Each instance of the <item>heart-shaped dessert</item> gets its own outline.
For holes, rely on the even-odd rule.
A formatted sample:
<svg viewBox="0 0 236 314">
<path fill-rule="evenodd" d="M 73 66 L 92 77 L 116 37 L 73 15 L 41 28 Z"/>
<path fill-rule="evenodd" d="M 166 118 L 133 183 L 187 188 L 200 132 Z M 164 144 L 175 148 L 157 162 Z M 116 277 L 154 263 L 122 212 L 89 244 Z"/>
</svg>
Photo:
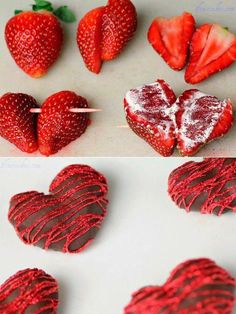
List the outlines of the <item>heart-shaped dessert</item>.
<svg viewBox="0 0 236 314">
<path fill-rule="evenodd" d="M 31 153 L 35 152 L 38 148 L 42 154 L 48 156 L 56 153 L 64 147 L 81 136 L 86 130 L 90 122 L 88 113 L 79 113 L 71 112 L 70 109 L 88 108 L 87 100 L 71 91 L 61 91 L 51 96 L 43 103 L 41 111 L 36 118 L 35 113 L 31 113 L 31 109 L 37 108 L 37 103 L 31 96 L 19 93 L 18 94 L 10 93 L 3 95 L 0 99 L 0 135 L 15 145 L 24 152 Z"/>
<path fill-rule="evenodd" d="M 217 265 L 212 261 L 208 259 L 193 259 L 181 264 L 174 269 L 166 282 L 163 286 L 154 286 L 146 287 L 133 294 L 133 298 L 129 305 L 125 308 L 124 313 L 127 314 L 211 314 L 229 314 L 233 312 L 235 297 L 234 295 L 235 291 L 236 281 L 227 271 Z"/>
<path fill-rule="evenodd" d="M 172 155 L 175 145 L 175 128 L 173 115 L 175 112 L 173 109 L 173 105 L 176 100 L 176 96 L 170 86 L 164 80 L 157 80 L 155 83 L 138 87 L 127 92 L 124 101 L 126 116 L 129 125 L 135 133 L 146 141 L 159 153 L 164 156 L 168 156 Z"/>
<path fill-rule="evenodd" d="M 35 191 L 18 194 L 11 198 L 8 218 L 14 227 L 19 237 L 24 243 L 38 246 L 44 249 L 51 249 L 62 252 L 77 253 L 86 248 L 92 241 L 95 237 L 106 215 L 106 209 L 108 202 L 106 198 L 108 191 L 107 181 L 104 176 L 88 166 L 84 165 L 71 165 L 62 170 L 55 178 L 49 187 L 50 194 L 46 195 Z"/>
<path fill-rule="evenodd" d="M 188 162 L 177 168 L 170 174 L 168 182 L 168 192 L 172 199 L 179 207 L 185 209 L 188 213 L 192 210 L 199 210 L 203 214 L 210 214 L 214 213 L 220 215 L 228 211 L 236 212 L 236 158 L 208 158 L 201 162 Z"/>
<path fill-rule="evenodd" d="M 41 313 L 46 314 L 54 314 L 57 312 L 58 302 L 58 285 L 55 279 L 46 273 L 42 270 L 34 269 L 25 269 L 27 270 L 20 271 L 11 277 L 4 283 L 0 287 L 0 313 L 5 314 L 24 314 L 28 313 L 33 314 L 37 314 Z"/>
<path fill-rule="evenodd" d="M 179 150 L 182 155 L 187 156 L 193 155 L 203 146 L 213 140 L 226 134 L 232 126 L 233 122 L 233 110 L 231 100 L 220 101 L 216 97 L 205 94 L 196 89 L 185 91 L 177 100 L 173 91 L 164 81 L 158 80 L 156 83 L 139 87 L 141 88 L 132 89 L 126 94 L 124 102 L 127 121 L 132 130 L 138 135 L 145 140 L 159 153 L 164 156 L 169 156 L 173 153 L 176 143 Z"/>
</svg>

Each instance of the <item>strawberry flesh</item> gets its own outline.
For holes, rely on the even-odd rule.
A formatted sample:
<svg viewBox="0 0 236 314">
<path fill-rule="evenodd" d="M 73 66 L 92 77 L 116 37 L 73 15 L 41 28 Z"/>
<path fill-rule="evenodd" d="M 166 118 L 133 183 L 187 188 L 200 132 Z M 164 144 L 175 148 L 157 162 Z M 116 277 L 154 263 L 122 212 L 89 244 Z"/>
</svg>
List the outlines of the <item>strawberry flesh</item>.
<svg viewBox="0 0 236 314">
<path fill-rule="evenodd" d="M 59 56 L 61 50 L 63 39 L 63 34 L 61 26 L 57 18 L 49 12 L 45 11 L 39 12 L 24 12 L 17 15 L 10 19 L 7 24 L 5 30 L 5 38 L 11 54 L 18 66 L 29 75 L 35 78 L 43 76 L 57 59 Z"/>
<path fill-rule="evenodd" d="M 233 114 L 232 103 L 228 100 L 220 101 L 215 97 L 207 95 L 195 89 L 186 91 L 179 97 L 176 103 L 178 110 L 176 114 L 176 123 L 178 148 L 183 156 L 190 156 L 195 154 L 202 146 L 215 139 L 227 133 L 233 124 Z"/>
<path fill-rule="evenodd" d="M 135 133 L 146 141 L 159 153 L 164 156 L 170 156 L 173 152 L 175 144 L 175 128 L 173 120 L 174 109 L 173 105 L 176 100 L 176 96 L 170 87 L 163 80 L 159 80 L 153 84 L 141 86 L 143 87 L 130 90 L 126 95 L 124 101 L 127 120 L 131 128 Z"/>
<path fill-rule="evenodd" d="M 205 24 L 198 29 L 195 33 L 192 39 L 191 46 L 191 55 L 190 59 L 189 64 L 186 71 L 185 78 L 186 82 L 192 84 L 196 84 L 206 79 L 210 76 L 230 66 L 236 59 L 236 37 L 226 29 L 217 24 Z"/>
<path fill-rule="evenodd" d="M 88 108 L 88 103 L 83 97 L 79 96 L 74 93 L 70 91 L 62 91 L 51 96 L 43 103 L 42 107 L 42 111 L 39 116 L 38 121 L 38 137 L 39 149 L 41 153 L 47 156 L 51 155 L 56 153 L 64 147 L 81 136 L 85 132 L 90 121 L 87 113 L 73 113 L 69 111 L 69 109 L 76 108 Z"/>
<path fill-rule="evenodd" d="M 35 152 L 38 148 L 36 136 L 36 119 L 35 115 L 30 112 L 30 108 L 38 108 L 37 104 L 34 98 L 28 95 L 20 93 L 7 93 L 0 98 L 0 136 L 4 138 L 15 145 L 19 149 L 24 152 L 31 153 Z"/>
<path fill-rule="evenodd" d="M 151 44 L 155 50 L 159 53 L 170 67 L 175 70 L 182 70 L 186 64 L 188 54 L 189 46 L 191 39 L 195 30 L 195 21 L 193 16 L 189 13 L 184 13 L 180 16 L 174 17 L 170 19 L 163 18 L 159 17 L 154 20 L 150 27 L 148 34 L 148 39 Z"/>
</svg>

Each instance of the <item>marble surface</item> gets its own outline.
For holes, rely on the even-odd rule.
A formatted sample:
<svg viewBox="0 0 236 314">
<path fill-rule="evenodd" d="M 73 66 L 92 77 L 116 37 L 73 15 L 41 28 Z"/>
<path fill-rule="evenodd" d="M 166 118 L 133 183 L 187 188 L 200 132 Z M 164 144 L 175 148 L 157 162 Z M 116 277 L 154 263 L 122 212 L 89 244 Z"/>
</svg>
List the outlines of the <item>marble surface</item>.
<svg viewBox="0 0 236 314">
<path fill-rule="evenodd" d="M 1 263 L 0 283 L 19 270 L 31 267 L 37 267 L 43 269 L 58 279 L 60 288 L 60 304 L 58 314 L 121 314 L 124 306 L 129 302 L 131 293 L 144 286 L 164 283 L 172 269 L 179 263 L 191 258 L 209 257 L 236 276 L 236 267 L 235 232 L 236 226 L 235 213 L 227 213 L 220 217 L 212 215 L 202 215 L 197 212 L 187 213 L 176 206 L 171 200 L 167 192 L 167 182 L 168 176 L 171 171 L 185 162 L 184 158 L 132 158 L 49 158 L 1 158 L 0 163 L 1 179 L 0 183 L 1 199 L 0 240 Z M 56 174 L 64 167 L 75 163 L 88 164 L 104 174 L 109 182 L 109 201 L 108 214 L 102 225 L 101 229 L 93 243 L 85 250 L 79 254 L 69 255 L 51 251 L 45 251 L 37 247 L 28 246 L 21 242 L 7 218 L 9 200 L 14 194 L 30 190 L 36 190 L 47 193 L 49 184 Z"/>
<path fill-rule="evenodd" d="M 184 11 L 192 12 L 200 24 L 207 22 L 217 22 L 230 28 L 236 34 L 236 26 L 235 22 L 236 6 L 235 0 L 226 0 L 222 1 L 214 0 L 175 0 L 133 0 L 139 15 L 139 25 L 136 35 L 120 56 L 114 61 L 104 64 L 100 75 L 91 74 L 85 67 L 76 44 L 75 38 L 77 23 L 70 25 L 64 25 L 65 37 L 65 42 L 61 57 L 44 78 L 38 79 L 32 79 L 25 74 L 16 66 L 7 49 L 3 35 L 6 22 L 12 15 L 14 9 L 26 9 L 32 1 L 12 0 L 8 1 L 1 1 L 0 6 L 1 17 L 0 22 L 0 95 L 9 91 L 16 92 L 23 92 L 31 94 L 41 103 L 50 95 L 60 90 L 69 89 L 77 92 L 86 97 L 92 107 L 102 109 L 103 113 L 95 113 L 91 115 L 92 123 L 85 134 L 79 139 L 58 153 L 57 156 L 159 156 L 151 147 L 138 137 L 129 129 L 118 129 L 118 125 L 126 124 L 123 106 L 123 98 L 127 90 L 145 83 L 150 83 L 159 78 L 165 79 L 173 88 L 178 96 L 184 90 L 192 87 L 184 82 L 184 72 L 177 73 L 170 69 L 148 43 L 146 37 L 147 31 L 150 24 L 155 16 L 170 16 L 180 14 Z M 200 84 L 196 87 L 207 93 L 213 94 L 222 99 L 230 97 L 234 101 L 236 110 L 236 93 L 235 89 L 236 71 L 236 65 Z M 227 136 L 210 144 L 199 152 L 197 156 L 236 156 L 236 123 Z M 106 2 L 103 0 L 67 0 L 66 3 L 75 11 L 78 20 L 89 10 Z M 5 140 L 0 139 L 0 156 L 27 156 Z M 55 6 L 65 4 L 60 0 L 54 0 Z M 35 156 L 40 156 L 37 152 Z"/>
</svg>

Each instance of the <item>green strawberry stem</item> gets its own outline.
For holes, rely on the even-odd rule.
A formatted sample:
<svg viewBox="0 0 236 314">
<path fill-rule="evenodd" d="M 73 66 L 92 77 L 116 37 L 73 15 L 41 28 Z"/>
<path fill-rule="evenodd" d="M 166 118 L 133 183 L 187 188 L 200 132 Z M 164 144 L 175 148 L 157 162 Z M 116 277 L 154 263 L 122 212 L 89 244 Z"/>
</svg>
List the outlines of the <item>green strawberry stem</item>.
<svg viewBox="0 0 236 314">
<path fill-rule="evenodd" d="M 38 11 L 45 10 L 51 12 L 61 20 L 64 22 L 69 23 L 75 22 L 76 20 L 76 18 L 74 14 L 68 7 L 69 6 L 62 6 L 58 8 L 55 11 L 54 9 L 51 2 L 43 0 L 33 0 L 36 2 L 32 6 L 33 11 L 37 12 Z M 15 15 L 16 15 L 23 12 L 22 10 L 15 10 Z"/>
</svg>

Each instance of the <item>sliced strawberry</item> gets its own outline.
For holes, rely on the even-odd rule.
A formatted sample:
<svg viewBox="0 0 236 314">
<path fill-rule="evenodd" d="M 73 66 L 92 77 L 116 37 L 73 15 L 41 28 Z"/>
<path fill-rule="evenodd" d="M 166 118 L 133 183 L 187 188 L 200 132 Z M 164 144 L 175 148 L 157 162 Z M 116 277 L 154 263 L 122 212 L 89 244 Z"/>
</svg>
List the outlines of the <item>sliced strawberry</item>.
<svg viewBox="0 0 236 314">
<path fill-rule="evenodd" d="M 177 109 L 179 108 L 176 114 L 177 140 L 180 153 L 185 156 L 190 156 L 195 154 L 202 146 L 219 137 L 227 133 L 233 124 L 233 113 L 232 104 L 230 100 L 219 101 L 216 97 L 205 94 L 195 89 L 186 91 L 180 96 L 176 102 Z"/>
<path fill-rule="evenodd" d="M 38 147 L 36 137 L 36 122 L 35 117 L 30 111 L 31 108 L 38 108 L 37 104 L 34 98 L 28 95 L 20 93 L 7 93 L 0 98 L 0 136 L 11 142 L 23 152 L 32 153 L 37 150 Z"/>
<path fill-rule="evenodd" d="M 117 57 L 123 49 L 129 40 L 133 37 L 137 27 L 137 15 L 136 10 L 134 6 L 130 0 L 109 0 L 107 5 L 104 10 L 103 20 L 102 27 L 102 52 L 101 56 L 102 60 L 107 61 L 111 60 Z"/>
<path fill-rule="evenodd" d="M 189 64 L 186 71 L 185 78 L 186 82 L 193 84 L 196 84 L 204 80 L 215 73 L 221 71 L 226 68 L 230 66 L 236 59 L 236 39 L 235 35 L 229 32 L 229 31 L 217 24 L 205 24 L 198 29 L 195 33 L 192 39 L 191 46 L 191 55 L 190 59 Z"/>
<path fill-rule="evenodd" d="M 170 156 L 173 152 L 175 144 L 174 108 L 173 104 L 175 103 L 176 97 L 169 85 L 162 80 L 158 80 L 157 82 L 134 89 L 130 90 L 126 95 L 124 101 L 127 120 L 131 128 L 135 133 L 146 141 L 159 153 L 164 156 Z"/>
<path fill-rule="evenodd" d="M 29 75 L 35 78 L 43 76 L 57 59 L 59 56 L 62 46 L 63 38 L 63 34 L 61 26 L 57 18 L 51 13 L 47 11 L 41 11 L 39 12 L 24 12 L 17 15 L 10 19 L 7 24 L 5 30 L 5 38 L 11 54 L 18 66 Z"/>
<path fill-rule="evenodd" d="M 41 153 L 47 156 L 51 155 L 56 153 L 71 142 L 80 137 L 85 131 L 89 123 L 88 113 L 73 113 L 68 110 L 74 108 L 87 108 L 88 104 L 86 100 L 82 97 L 77 95 L 73 92 L 69 91 L 61 91 L 51 96 L 43 103 L 41 112 L 38 119 L 38 137 L 39 149 Z"/>
<path fill-rule="evenodd" d="M 151 44 L 156 51 L 160 54 L 169 66 L 175 70 L 182 70 L 186 64 L 189 48 L 189 44 L 195 30 L 195 21 L 193 16 L 189 13 L 183 13 L 182 16 L 177 16 L 169 19 L 158 17 L 152 23 L 148 33 L 148 39 Z"/>
<path fill-rule="evenodd" d="M 85 63 L 89 70 L 95 73 L 99 73 L 101 68 L 102 62 L 114 59 L 122 50 L 130 39 L 132 38 L 137 27 L 137 16 L 135 8 L 130 0 L 109 0 L 107 5 L 93 10 L 88 13 L 83 17 L 78 26 L 77 37 L 77 43 Z"/>
<path fill-rule="evenodd" d="M 101 68 L 102 63 L 101 56 L 101 50 L 102 30 L 101 32 L 102 24 L 102 20 L 104 9 L 104 7 L 100 7 L 89 12 L 83 17 L 79 24 L 77 34 L 77 42 L 82 56 L 86 65 L 89 70 L 95 73 L 99 73 Z"/>
</svg>

